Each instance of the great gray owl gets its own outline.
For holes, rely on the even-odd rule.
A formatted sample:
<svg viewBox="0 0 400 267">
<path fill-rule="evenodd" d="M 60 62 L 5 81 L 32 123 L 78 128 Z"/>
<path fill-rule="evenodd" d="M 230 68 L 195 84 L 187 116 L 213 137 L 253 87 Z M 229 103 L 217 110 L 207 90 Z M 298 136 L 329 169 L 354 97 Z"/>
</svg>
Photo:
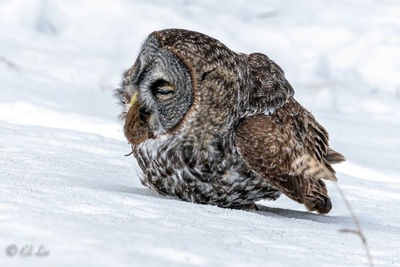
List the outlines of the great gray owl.
<svg viewBox="0 0 400 267">
<path fill-rule="evenodd" d="M 177 29 L 169 29 L 152 32 L 144 43 L 134 65 L 125 73 L 121 88 L 117 89 L 116 94 L 125 108 L 120 116 L 125 122 L 124 131 L 139 165 L 144 172 L 141 183 L 162 194 L 174 196 L 187 201 L 236 208 L 250 206 L 260 199 L 277 199 L 281 192 L 296 201 L 305 205 L 308 210 L 324 214 L 329 212 L 332 205 L 323 179 L 336 181 L 335 172 L 330 164 L 343 161 L 344 157 L 328 146 L 328 134 L 312 115 L 293 98 L 294 90 L 284 76 L 282 69 L 264 54 L 256 53 L 247 55 L 233 52 L 217 40 L 200 33 Z"/>
</svg>

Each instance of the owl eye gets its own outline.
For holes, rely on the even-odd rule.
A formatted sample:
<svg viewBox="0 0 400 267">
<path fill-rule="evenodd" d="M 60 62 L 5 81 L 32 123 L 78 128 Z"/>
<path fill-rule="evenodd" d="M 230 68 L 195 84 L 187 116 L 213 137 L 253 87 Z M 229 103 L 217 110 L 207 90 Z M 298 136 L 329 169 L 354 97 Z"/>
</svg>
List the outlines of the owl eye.
<svg viewBox="0 0 400 267">
<path fill-rule="evenodd" d="M 171 97 L 172 97 L 175 92 L 175 90 L 174 86 L 170 83 L 162 79 L 158 79 L 150 86 L 151 91 L 155 97 L 163 99 L 167 99 Z"/>
</svg>

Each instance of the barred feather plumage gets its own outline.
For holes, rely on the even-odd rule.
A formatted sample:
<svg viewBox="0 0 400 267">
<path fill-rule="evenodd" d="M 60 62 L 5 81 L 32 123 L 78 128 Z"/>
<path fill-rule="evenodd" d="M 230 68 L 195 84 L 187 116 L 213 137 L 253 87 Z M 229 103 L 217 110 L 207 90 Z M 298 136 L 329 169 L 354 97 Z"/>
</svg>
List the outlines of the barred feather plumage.
<svg viewBox="0 0 400 267">
<path fill-rule="evenodd" d="M 277 199 L 281 192 L 294 200 L 304 204 L 308 209 L 323 213 L 329 212 L 331 204 L 323 179 L 335 180 L 336 176 L 331 164 L 344 160 L 343 156 L 328 147 L 328 133 L 293 97 L 294 90 L 286 79 L 283 70 L 265 55 L 258 53 L 248 55 L 236 53 L 217 40 L 197 32 L 175 29 L 152 32 L 145 42 L 134 65 L 125 73 L 122 86 L 116 93 L 124 107 L 121 118 L 125 120 L 125 133 L 133 148 L 133 153 L 143 171 L 142 183 L 159 193 L 178 197 L 183 200 L 226 207 L 241 207 L 249 205 L 260 199 Z M 135 93 L 138 99 L 131 107 L 130 99 Z"/>
</svg>

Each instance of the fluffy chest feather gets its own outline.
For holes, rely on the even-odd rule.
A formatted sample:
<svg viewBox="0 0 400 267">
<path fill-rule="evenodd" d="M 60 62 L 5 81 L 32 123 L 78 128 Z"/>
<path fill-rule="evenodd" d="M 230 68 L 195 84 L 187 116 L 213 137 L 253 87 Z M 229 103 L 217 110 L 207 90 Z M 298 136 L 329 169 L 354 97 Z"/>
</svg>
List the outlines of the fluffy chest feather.
<svg viewBox="0 0 400 267">
<path fill-rule="evenodd" d="M 187 140 L 182 136 L 173 135 L 167 138 L 160 138 L 153 140 L 149 140 L 139 145 L 135 151 L 135 155 L 144 174 L 141 180 L 144 185 L 162 194 L 174 196 L 178 197 L 184 200 L 198 203 L 211 204 L 222 206 L 231 206 L 251 203 L 256 200 L 264 197 L 277 198 L 279 195 L 276 190 L 271 188 L 264 179 L 261 179 L 253 174 L 239 157 L 235 149 L 230 143 L 223 140 L 217 140 L 199 149 L 191 142 Z"/>
</svg>

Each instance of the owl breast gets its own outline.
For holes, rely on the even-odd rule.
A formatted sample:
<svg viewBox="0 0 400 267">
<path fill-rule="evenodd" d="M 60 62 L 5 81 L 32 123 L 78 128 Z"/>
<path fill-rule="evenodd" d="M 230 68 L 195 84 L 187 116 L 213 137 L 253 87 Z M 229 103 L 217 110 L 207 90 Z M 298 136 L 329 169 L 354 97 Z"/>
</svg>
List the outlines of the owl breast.
<svg viewBox="0 0 400 267">
<path fill-rule="evenodd" d="M 197 203 L 217 205 L 223 207 L 232 207 L 250 204 L 259 199 L 277 199 L 281 193 L 269 185 L 265 180 L 258 177 L 251 171 L 228 142 L 232 138 L 216 138 L 210 143 L 199 148 L 194 147 L 195 142 L 190 142 L 186 137 L 178 135 L 172 135 L 167 138 L 163 137 L 147 141 L 137 146 L 134 152 L 137 160 L 145 175 L 141 177 L 142 184 L 164 195 L 174 196 L 183 200 Z"/>
</svg>

